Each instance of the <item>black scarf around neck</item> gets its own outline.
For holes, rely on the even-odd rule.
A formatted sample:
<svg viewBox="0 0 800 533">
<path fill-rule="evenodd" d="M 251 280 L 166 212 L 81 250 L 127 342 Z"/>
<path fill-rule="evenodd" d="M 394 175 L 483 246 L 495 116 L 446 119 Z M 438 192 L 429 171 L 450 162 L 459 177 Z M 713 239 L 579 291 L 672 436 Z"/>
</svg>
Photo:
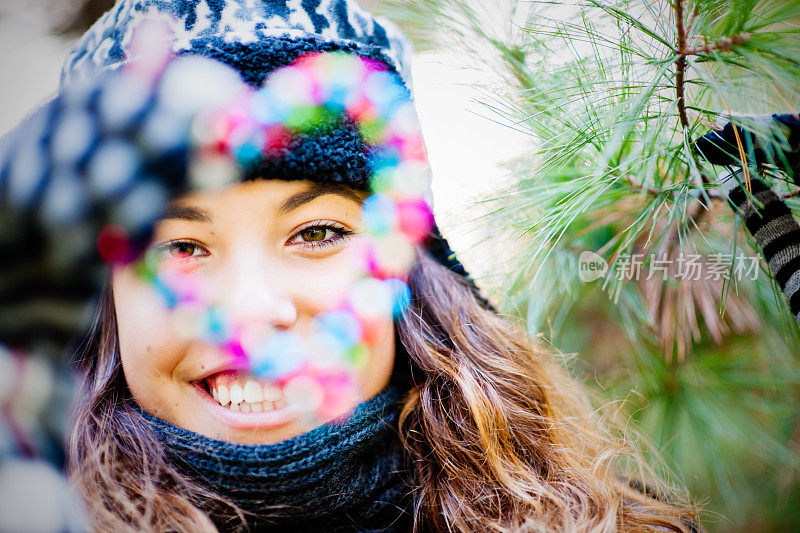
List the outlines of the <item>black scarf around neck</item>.
<svg viewBox="0 0 800 533">
<path fill-rule="evenodd" d="M 351 416 L 342 423 L 328 423 L 285 441 L 264 445 L 242 445 L 212 439 L 170 424 L 149 414 L 143 413 L 177 468 L 210 490 L 230 499 L 248 514 L 248 526 L 255 531 L 316 531 L 359 532 L 376 531 L 407 532 L 411 530 L 413 505 L 408 472 L 397 430 L 402 386 L 393 382 L 376 395 L 358 405 Z"/>
</svg>

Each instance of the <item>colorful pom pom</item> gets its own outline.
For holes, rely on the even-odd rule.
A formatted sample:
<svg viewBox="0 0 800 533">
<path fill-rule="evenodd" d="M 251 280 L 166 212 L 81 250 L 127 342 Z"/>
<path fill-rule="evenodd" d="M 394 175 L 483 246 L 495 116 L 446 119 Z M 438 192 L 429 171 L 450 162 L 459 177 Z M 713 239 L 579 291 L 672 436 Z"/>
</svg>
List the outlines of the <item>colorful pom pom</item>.
<svg viewBox="0 0 800 533">
<path fill-rule="evenodd" d="M 190 83 L 204 63 L 202 59 L 182 59 L 166 69 L 158 101 L 168 114 L 188 116 L 191 126 L 187 131 L 164 130 L 155 122 L 150 139 L 188 135 L 194 152 L 188 167 L 193 188 L 214 189 L 238 182 L 245 171 L 264 158 L 281 157 L 299 135 L 337 124 L 344 119 L 355 121 L 363 140 L 369 146 L 372 195 L 362 204 L 365 241 L 353 246 L 354 256 L 364 250 L 363 274 L 334 309 L 317 315 L 303 338 L 292 331 L 277 331 L 267 325 L 239 321 L 210 300 L 200 274 L 162 264 L 160 255 L 149 251 L 136 271 L 160 293 L 166 306 L 171 309 L 180 334 L 218 347 L 259 376 L 282 385 L 288 401 L 319 421 L 344 416 L 358 401 L 358 370 L 368 362 L 371 348 L 386 334 L 386 322 L 406 311 L 412 298 L 405 280 L 416 253 L 414 246 L 429 236 L 434 220 L 426 197 L 429 190 L 430 171 L 416 113 L 405 88 L 382 62 L 340 52 L 308 54 L 269 75 L 260 89 L 252 90 L 228 76 L 227 67 L 217 67 L 219 78 L 203 88 Z M 98 197 L 125 188 L 139 161 L 127 156 L 129 147 L 112 146 L 94 157 L 95 192 Z M 98 250 L 108 261 L 118 261 L 128 255 L 127 234 L 121 226 L 109 227 L 98 238 Z M 62 158 L 79 157 L 93 132 L 86 130 L 81 137 L 63 142 Z M 122 109 L 114 121 L 122 124 L 143 102 L 136 97 L 127 110 Z M 125 223 L 137 225 L 133 203 Z"/>
</svg>

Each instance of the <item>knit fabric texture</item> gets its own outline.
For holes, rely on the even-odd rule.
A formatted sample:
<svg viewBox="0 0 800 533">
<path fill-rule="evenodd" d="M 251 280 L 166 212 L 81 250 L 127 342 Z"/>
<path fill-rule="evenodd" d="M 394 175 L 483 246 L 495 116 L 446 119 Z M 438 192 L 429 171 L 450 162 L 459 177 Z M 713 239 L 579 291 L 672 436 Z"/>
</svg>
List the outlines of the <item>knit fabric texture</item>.
<svg viewBox="0 0 800 533">
<path fill-rule="evenodd" d="M 248 514 L 248 525 L 256 531 L 409 532 L 413 519 L 413 501 L 397 425 L 403 389 L 399 383 L 392 382 L 378 394 L 358 405 L 351 416 L 340 422 L 330 422 L 288 440 L 269 445 L 242 445 L 215 440 L 170 424 L 149 414 L 142 413 L 165 447 L 170 458 L 180 470 L 210 490 L 229 498 Z"/>
<path fill-rule="evenodd" d="M 360 135 L 357 125 L 349 121 L 344 121 L 334 125 L 316 128 L 308 133 L 296 134 L 289 145 L 273 152 L 269 158 L 264 158 L 246 170 L 244 180 L 261 178 L 287 180 L 309 179 L 321 183 L 343 184 L 362 191 L 369 191 L 373 169 L 370 164 L 372 150 Z M 222 37 L 217 36 L 193 41 L 193 48 L 179 52 L 183 55 L 198 55 L 216 60 L 234 68 L 246 83 L 258 88 L 273 70 L 290 64 L 301 55 L 313 52 L 330 52 L 341 51 L 355 54 L 390 65 L 384 53 L 379 48 L 359 46 L 351 42 L 328 42 L 316 36 L 300 38 L 274 38 L 247 44 L 229 43 Z M 405 96 L 410 99 L 410 93 L 406 92 Z"/>
<path fill-rule="evenodd" d="M 740 147 L 749 165 L 772 165 L 787 172 L 788 176 L 794 180 L 795 184 L 800 185 L 800 117 L 795 114 L 774 114 L 752 117 L 738 117 L 736 125 L 728 121 L 720 130 L 707 133 L 695 141 L 694 146 L 696 151 L 712 164 L 738 167 L 742 165 Z"/>
<path fill-rule="evenodd" d="M 240 0 L 213 1 L 161 0 L 122 0 L 93 25 L 71 52 L 63 68 L 62 79 L 64 83 L 95 75 L 98 70 L 112 70 L 137 59 L 133 43 L 135 33 L 143 22 L 161 21 L 170 29 L 172 50 L 179 55 L 198 55 L 219 61 L 235 69 L 247 84 L 259 88 L 267 76 L 276 69 L 290 64 L 301 55 L 316 52 L 345 52 L 378 61 L 399 78 L 401 87 L 410 87 L 410 44 L 390 21 L 374 19 L 355 2 L 344 0 L 320 5 L 319 1 L 288 2 L 276 1 L 253 3 Z M 368 192 L 373 171 L 369 164 L 371 152 L 354 123 L 346 122 L 297 135 L 288 146 L 246 169 L 245 179 L 262 178 L 288 180 L 310 179 L 317 182 L 342 184 Z M 412 99 L 408 89 L 405 97 Z"/>
<path fill-rule="evenodd" d="M 62 85 L 74 79 L 94 75 L 100 70 L 114 69 L 128 61 L 136 59 L 136 53 L 129 48 L 140 22 L 147 19 L 164 21 L 174 35 L 171 46 L 176 53 L 203 48 L 208 39 L 221 38 L 227 43 L 241 46 L 243 50 L 253 44 L 277 38 L 292 40 L 312 37 L 319 42 L 332 44 L 342 47 L 356 47 L 370 53 L 379 50 L 384 54 L 383 61 L 400 74 L 410 89 L 411 83 L 410 62 L 411 46 L 408 40 L 394 24 L 382 17 L 374 17 L 354 0 L 120 0 L 90 28 L 68 55 L 62 70 Z"/>
<path fill-rule="evenodd" d="M 753 236 L 767 263 L 771 273 L 783 292 L 796 321 L 800 324 L 800 228 L 789 207 L 767 184 L 754 176 L 764 165 L 772 166 L 784 172 L 795 184 L 800 185 L 800 121 L 796 114 L 775 114 L 756 117 L 738 117 L 736 125 L 729 122 L 720 130 L 707 133 L 694 142 L 694 150 L 712 164 L 734 167 L 734 171 L 721 179 L 718 184 L 728 195 L 729 204 L 742 218 L 749 233 Z M 739 168 L 742 164 L 740 149 L 744 152 L 745 160 L 751 168 L 749 189 L 745 182 L 744 171 Z"/>
<path fill-rule="evenodd" d="M 770 271 L 782 290 L 789 304 L 791 312 L 800 325 L 800 226 L 794 218 L 790 209 L 767 184 L 756 178 L 750 179 L 751 193 L 747 193 L 745 185 L 737 176 L 742 176 L 740 172 L 726 181 L 724 185 L 729 191 L 728 197 L 731 204 L 741 215 L 747 229 L 751 233 L 769 266 Z"/>
</svg>

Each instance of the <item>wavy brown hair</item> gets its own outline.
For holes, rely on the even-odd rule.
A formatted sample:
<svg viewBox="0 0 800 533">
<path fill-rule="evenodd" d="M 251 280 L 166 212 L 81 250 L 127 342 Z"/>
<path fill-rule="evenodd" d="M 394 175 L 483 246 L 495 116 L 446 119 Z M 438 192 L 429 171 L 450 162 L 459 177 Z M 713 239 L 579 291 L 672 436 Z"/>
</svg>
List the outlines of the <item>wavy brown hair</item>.
<svg viewBox="0 0 800 533">
<path fill-rule="evenodd" d="M 635 449 L 608 431 L 586 399 L 586 394 L 545 346 L 484 304 L 469 283 L 421 251 L 409 274 L 411 306 L 397 321 L 397 337 L 408 352 L 412 384 L 401 411 L 399 427 L 405 449 L 414 465 L 415 531 L 582 531 L 693 531 L 698 518 L 685 497 L 665 485 L 645 463 Z M 84 497 L 92 527 L 98 530 L 129 531 L 152 530 L 205 531 L 246 529 L 245 515 L 222 495 L 209 492 L 181 474 L 169 461 L 160 443 L 141 420 L 125 383 L 119 356 L 112 293 L 106 289 L 81 362 L 86 374 L 83 399 L 77 412 L 69 450 L 70 475 Z M 622 458 L 639 467 L 638 490 L 621 475 Z"/>
</svg>

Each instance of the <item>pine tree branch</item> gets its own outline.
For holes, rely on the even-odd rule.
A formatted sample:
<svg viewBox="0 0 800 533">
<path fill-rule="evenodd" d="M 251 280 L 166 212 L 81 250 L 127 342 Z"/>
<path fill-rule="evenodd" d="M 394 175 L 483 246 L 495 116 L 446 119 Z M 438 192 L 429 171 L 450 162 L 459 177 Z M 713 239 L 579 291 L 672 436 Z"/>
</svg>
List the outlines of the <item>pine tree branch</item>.
<svg viewBox="0 0 800 533">
<path fill-rule="evenodd" d="M 698 199 L 692 205 L 688 211 L 686 219 L 686 224 L 690 232 L 697 228 L 707 214 L 711 212 L 711 204 L 707 205 Z M 670 233 L 661 249 L 663 251 L 665 250 L 671 253 L 678 243 L 680 234 L 680 225 L 676 224 L 671 230 Z"/>
<path fill-rule="evenodd" d="M 686 109 L 685 98 L 685 74 L 687 66 L 687 57 L 688 53 L 686 31 L 684 24 L 684 17 L 683 0 L 675 0 L 673 6 L 675 13 L 675 21 L 677 37 L 677 51 L 678 57 L 676 61 L 676 88 L 677 106 L 681 125 L 684 132 L 689 131 L 689 122 Z M 698 199 L 699 208 L 700 213 L 710 210 L 710 202 L 708 206 L 702 199 Z M 703 184 L 711 183 L 706 174 L 701 172 L 700 177 Z M 695 158 L 695 154 L 689 154 L 689 158 Z M 697 162 L 695 159 L 695 167 L 698 167 Z"/>
<path fill-rule="evenodd" d="M 687 44 L 683 18 L 684 16 L 682 0 L 675 0 L 673 6 L 675 11 L 677 36 L 678 41 L 677 48 L 678 57 L 676 63 L 676 87 L 677 105 L 681 124 L 684 130 L 688 129 L 689 123 L 686 111 L 684 96 L 685 72 L 687 64 L 686 59 Z"/>
<path fill-rule="evenodd" d="M 738 46 L 748 41 L 752 38 L 752 35 L 748 33 L 741 33 L 730 37 L 726 37 L 716 42 L 709 44 L 705 43 L 701 46 L 687 47 L 681 53 L 686 56 L 690 55 L 694 55 L 698 56 L 703 55 L 707 55 L 715 51 L 723 51 L 727 52 L 731 50 L 733 46 Z"/>
<path fill-rule="evenodd" d="M 661 194 L 659 190 L 655 188 L 646 185 L 642 183 L 637 182 L 634 177 L 628 174 L 624 174 L 626 179 L 633 188 L 644 191 L 650 195 L 657 197 Z"/>
</svg>

